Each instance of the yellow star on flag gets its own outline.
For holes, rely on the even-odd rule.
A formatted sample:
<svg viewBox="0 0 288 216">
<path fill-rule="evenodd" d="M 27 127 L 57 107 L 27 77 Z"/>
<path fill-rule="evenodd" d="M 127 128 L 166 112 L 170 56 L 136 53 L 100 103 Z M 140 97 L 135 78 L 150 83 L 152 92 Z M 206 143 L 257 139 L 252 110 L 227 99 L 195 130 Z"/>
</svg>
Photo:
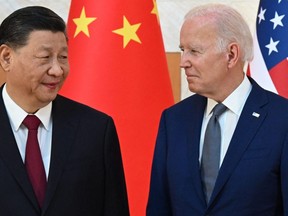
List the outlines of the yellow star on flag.
<svg viewBox="0 0 288 216">
<path fill-rule="evenodd" d="M 111 32 L 121 35 L 122 37 L 123 35 L 123 48 L 125 48 L 130 41 L 133 40 L 141 44 L 141 42 L 137 34 L 136 33 L 141 24 L 141 23 L 136 24 L 132 25 L 129 22 L 125 16 L 123 16 L 123 28 L 118 29 Z"/>
<path fill-rule="evenodd" d="M 157 18 L 158 23 L 159 25 L 159 14 L 156 2 L 156 0 L 153 0 L 154 7 L 153 8 L 151 12 L 151 14 L 155 14 Z"/>
<path fill-rule="evenodd" d="M 73 20 L 74 22 L 77 26 L 76 30 L 74 34 L 74 38 L 81 32 L 82 32 L 88 36 L 89 38 L 90 36 L 88 26 L 90 24 L 95 20 L 96 20 L 96 17 L 88 17 L 86 16 L 85 7 L 83 7 L 81 13 L 80 17 L 78 18 L 74 18 Z"/>
</svg>

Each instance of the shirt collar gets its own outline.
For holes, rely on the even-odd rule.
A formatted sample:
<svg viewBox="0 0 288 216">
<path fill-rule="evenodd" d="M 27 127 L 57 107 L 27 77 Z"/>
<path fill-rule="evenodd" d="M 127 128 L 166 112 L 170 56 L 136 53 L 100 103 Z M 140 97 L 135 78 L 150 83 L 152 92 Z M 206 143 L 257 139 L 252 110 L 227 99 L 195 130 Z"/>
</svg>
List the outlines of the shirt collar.
<svg viewBox="0 0 288 216">
<path fill-rule="evenodd" d="M 245 75 L 243 80 L 241 84 L 223 101 L 223 104 L 230 110 L 237 115 L 240 116 L 241 112 L 248 97 L 251 91 L 252 87 L 252 85 L 249 80 L 247 76 Z"/>
<path fill-rule="evenodd" d="M 215 100 L 208 98 L 207 101 L 206 113 L 205 116 L 207 117 L 212 111 L 215 106 L 218 102 L 215 101 Z"/>
<path fill-rule="evenodd" d="M 6 85 L 5 83 L 2 94 L 3 98 L 3 99 L 7 112 L 12 128 L 14 131 L 18 131 L 18 130 L 22 123 L 24 119 L 28 114 L 27 112 L 26 112 L 14 102 L 8 94 L 6 89 Z M 48 128 L 49 123 L 51 120 L 52 102 L 49 103 L 49 104 L 42 108 L 38 110 L 35 114 L 40 120 L 46 130 L 48 130 L 49 126 Z"/>
<path fill-rule="evenodd" d="M 239 86 L 222 102 L 227 108 L 237 115 L 240 116 L 242 110 L 246 100 L 247 99 L 250 92 L 251 92 L 252 86 L 252 85 L 246 75 L 245 75 L 243 80 Z M 207 117 L 211 112 L 214 107 L 218 102 L 217 102 L 212 99 L 208 98 L 207 103 L 206 111 L 205 116 Z"/>
</svg>

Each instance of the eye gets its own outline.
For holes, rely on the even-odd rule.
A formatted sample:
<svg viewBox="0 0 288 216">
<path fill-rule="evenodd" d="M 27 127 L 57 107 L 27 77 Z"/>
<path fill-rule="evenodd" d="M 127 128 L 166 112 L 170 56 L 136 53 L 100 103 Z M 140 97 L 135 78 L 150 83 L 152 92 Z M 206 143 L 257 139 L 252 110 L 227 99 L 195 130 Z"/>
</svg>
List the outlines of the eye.
<svg viewBox="0 0 288 216">
<path fill-rule="evenodd" d="M 179 48 L 181 52 L 184 52 L 184 47 L 181 45 L 179 45 Z"/>
<path fill-rule="evenodd" d="M 51 56 L 46 55 L 48 56 L 40 56 L 37 58 L 43 59 L 47 59 Z"/>
<path fill-rule="evenodd" d="M 67 59 L 69 57 L 66 55 L 62 55 L 61 54 L 60 59 Z"/>
</svg>

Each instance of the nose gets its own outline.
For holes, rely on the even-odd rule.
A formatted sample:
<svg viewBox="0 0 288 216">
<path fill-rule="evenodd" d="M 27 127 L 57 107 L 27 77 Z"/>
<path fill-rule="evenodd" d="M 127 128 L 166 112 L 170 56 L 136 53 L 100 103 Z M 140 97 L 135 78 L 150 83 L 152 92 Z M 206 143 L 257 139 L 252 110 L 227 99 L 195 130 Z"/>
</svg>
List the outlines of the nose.
<svg viewBox="0 0 288 216">
<path fill-rule="evenodd" d="M 192 66 L 191 62 L 188 56 L 189 56 L 187 52 L 185 51 L 184 50 L 181 56 L 180 63 L 180 68 L 187 68 Z"/>
<path fill-rule="evenodd" d="M 64 72 L 62 67 L 61 66 L 61 65 L 57 59 L 54 59 L 51 64 L 52 64 L 48 71 L 48 74 L 52 76 L 62 76 Z"/>
</svg>

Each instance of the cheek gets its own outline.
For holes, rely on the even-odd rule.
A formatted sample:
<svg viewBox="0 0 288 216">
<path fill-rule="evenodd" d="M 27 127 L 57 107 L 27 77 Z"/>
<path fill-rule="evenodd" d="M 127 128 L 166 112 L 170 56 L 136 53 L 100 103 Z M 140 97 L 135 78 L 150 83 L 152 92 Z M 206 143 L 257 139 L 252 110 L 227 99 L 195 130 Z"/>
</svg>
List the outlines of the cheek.
<svg viewBox="0 0 288 216">
<path fill-rule="evenodd" d="M 66 66 L 63 71 L 64 71 L 64 78 L 65 78 L 69 75 L 70 71 L 70 67 L 68 66 Z"/>
<path fill-rule="evenodd" d="M 210 68 L 211 74 L 212 72 L 215 76 L 220 77 L 218 76 L 223 76 L 223 74 L 225 74 L 227 70 L 227 63 L 225 59 L 222 58 L 224 57 L 220 57 L 216 58 L 213 58 L 212 60 L 212 58 L 208 61 L 207 61 L 205 65 L 206 68 Z"/>
<path fill-rule="evenodd" d="M 65 62 L 61 63 L 60 66 L 63 72 L 63 76 L 64 78 L 67 77 L 70 71 L 70 66 L 68 62 L 63 63 Z"/>
</svg>

